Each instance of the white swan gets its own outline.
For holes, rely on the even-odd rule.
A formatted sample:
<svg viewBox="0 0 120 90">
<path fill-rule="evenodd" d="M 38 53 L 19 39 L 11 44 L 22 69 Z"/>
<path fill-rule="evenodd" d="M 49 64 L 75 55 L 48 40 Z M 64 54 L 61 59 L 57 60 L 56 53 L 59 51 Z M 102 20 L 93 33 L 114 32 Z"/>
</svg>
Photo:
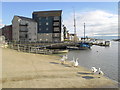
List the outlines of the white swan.
<svg viewBox="0 0 120 90">
<path fill-rule="evenodd" d="M 65 63 L 65 56 L 63 55 L 63 56 L 60 60 L 62 65 L 63 64 Z"/>
<path fill-rule="evenodd" d="M 103 70 L 102 72 L 100 68 L 99 67 L 98 74 L 103 75 L 104 75 Z"/>
<path fill-rule="evenodd" d="M 74 67 L 77 67 L 79 63 L 78 62 L 78 58 L 75 60 Z"/>
<path fill-rule="evenodd" d="M 94 67 L 91 68 L 91 69 L 93 73 L 96 73 L 98 70 Z"/>
<path fill-rule="evenodd" d="M 66 53 L 65 57 L 66 61 L 68 59 L 68 55 Z"/>
<path fill-rule="evenodd" d="M 75 61 L 74 56 L 72 61 L 70 61 L 70 62 L 73 67 L 75 63 Z"/>
</svg>

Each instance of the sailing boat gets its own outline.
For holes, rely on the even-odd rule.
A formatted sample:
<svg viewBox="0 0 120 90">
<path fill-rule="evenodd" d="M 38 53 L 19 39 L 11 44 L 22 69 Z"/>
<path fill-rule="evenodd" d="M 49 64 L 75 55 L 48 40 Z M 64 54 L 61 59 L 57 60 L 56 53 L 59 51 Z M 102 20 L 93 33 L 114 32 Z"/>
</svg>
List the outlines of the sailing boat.
<svg viewBox="0 0 120 90">
<path fill-rule="evenodd" d="M 89 43 L 85 42 L 85 22 L 84 24 L 84 41 L 83 42 L 79 42 L 77 45 L 78 48 L 79 46 L 79 49 L 90 49 L 91 47 L 91 45 Z"/>
<path fill-rule="evenodd" d="M 75 14 L 75 10 L 74 12 L 74 43 L 76 43 L 76 45 L 74 46 L 67 46 L 67 49 L 74 50 L 79 50 L 90 49 L 91 47 L 91 45 L 89 43 L 85 42 L 85 22 L 84 25 L 84 42 L 81 42 L 77 43 L 75 39 L 76 35 L 77 35 L 76 32 L 76 25 Z"/>
<path fill-rule="evenodd" d="M 90 43 L 85 42 L 85 22 L 84 24 L 84 41 L 82 42 L 77 43 L 76 46 L 68 46 L 67 48 L 71 50 L 84 50 L 91 49 L 91 47 Z"/>
</svg>

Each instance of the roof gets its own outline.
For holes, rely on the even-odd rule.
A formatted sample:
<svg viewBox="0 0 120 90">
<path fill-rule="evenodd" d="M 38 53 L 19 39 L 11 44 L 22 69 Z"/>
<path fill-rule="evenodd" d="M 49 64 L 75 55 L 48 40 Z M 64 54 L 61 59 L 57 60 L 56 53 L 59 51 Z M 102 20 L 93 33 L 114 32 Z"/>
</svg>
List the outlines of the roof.
<svg viewBox="0 0 120 90">
<path fill-rule="evenodd" d="M 29 21 L 36 22 L 34 19 L 26 17 L 20 16 L 15 15 L 15 17 L 19 17 L 20 19 Z"/>
<path fill-rule="evenodd" d="M 50 10 L 48 11 L 35 11 L 32 13 L 40 13 L 51 12 L 62 12 L 62 10 Z"/>
<path fill-rule="evenodd" d="M 9 28 L 9 27 L 12 28 L 12 25 L 5 25 L 1 28 L 0 29 Z"/>
</svg>

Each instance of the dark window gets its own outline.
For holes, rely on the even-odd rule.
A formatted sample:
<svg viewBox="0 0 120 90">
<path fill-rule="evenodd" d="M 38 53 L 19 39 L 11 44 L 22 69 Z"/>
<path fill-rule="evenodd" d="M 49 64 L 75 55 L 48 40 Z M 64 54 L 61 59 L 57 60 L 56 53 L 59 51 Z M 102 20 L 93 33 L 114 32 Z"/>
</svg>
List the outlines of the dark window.
<svg viewBox="0 0 120 90">
<path fill-rule="evenodd" d="M 26 38 L 29 36 L 26 34 L 25 37 Z"/>
</svg>

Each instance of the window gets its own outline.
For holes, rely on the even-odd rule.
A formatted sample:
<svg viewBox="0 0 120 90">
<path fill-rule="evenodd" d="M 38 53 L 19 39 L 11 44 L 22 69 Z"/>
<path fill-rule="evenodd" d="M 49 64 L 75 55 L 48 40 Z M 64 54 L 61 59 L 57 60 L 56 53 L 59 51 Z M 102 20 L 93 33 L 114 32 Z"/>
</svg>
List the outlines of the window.
<svg viewBox="0 0 120 90">
<path fill-rule="evenodd" d="M 38 19 L 41 20 L 41 17 Z"/>
<path fill-rule="evenodd" d="M 42 41 L 42 39 L 39 40 Z"/>
<path fill-rule="evenodd" d="M 39 28 L 39 31 L 41 31 L 41 28 Z"/>
<path fill-rule="evenodd" d="M 26 34 L 25 37 L 26 38 L 29 36 Z"/>
<path fill-rule="evenodd" d="M 45 29 L 48 30 L 48 28 Z"/>
<path fill-rule="evenodd" d="M 41 25 L 41 22 L 39 22 L 39 25 Z"/>
<path fill-rule="evenodd" d="M 58 33 L 54 33 L 54 37 L 59 37 L 61 35 Z"/>
<path fill-rule="evenodd" d="M 48 20 L 48 17 L 46 17 L 46 20 Z"/>
<path fill-rule="evenodd" d="M 48 25 L 48 22 L 46 22 L 46 25 Z"/>
</svg>

